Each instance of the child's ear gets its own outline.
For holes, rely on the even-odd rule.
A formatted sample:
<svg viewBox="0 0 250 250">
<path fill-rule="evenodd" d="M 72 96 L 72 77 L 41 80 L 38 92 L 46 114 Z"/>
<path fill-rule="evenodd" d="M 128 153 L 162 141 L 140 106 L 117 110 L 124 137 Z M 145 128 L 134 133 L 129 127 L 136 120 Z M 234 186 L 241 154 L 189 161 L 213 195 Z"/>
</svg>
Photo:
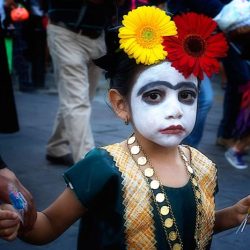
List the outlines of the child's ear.
<svg viewBox="0 0 250 250">
<path fill-rule="evenodd" d="M 124 121 L 127 122 L 131 119 L 130 118 L 129 106 L 126 99 L 115 89 L 110 89 L 109 92 L 109 100 L 116 115 Z"/>
</svg>

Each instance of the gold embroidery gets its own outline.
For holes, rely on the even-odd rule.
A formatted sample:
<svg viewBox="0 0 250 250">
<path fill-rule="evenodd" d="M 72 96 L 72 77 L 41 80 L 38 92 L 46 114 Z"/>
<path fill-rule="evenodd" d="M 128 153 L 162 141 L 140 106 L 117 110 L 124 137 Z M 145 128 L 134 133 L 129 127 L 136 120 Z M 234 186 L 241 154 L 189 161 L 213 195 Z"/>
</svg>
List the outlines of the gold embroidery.
<svg viewBox="0 0 250 250">
<path fill-rule="evenodd" d="M 197 240 L 199 244 L 197 248 L 201 250 L 205 248 L 212 236 L 215 218 L 215 212 L 214 193 L 216 185 L 216 171 L 215 164 L 200 152 L 192 147 L 186 146 L 182 146 L 189 149 L 191 157 L 191 163 L 194 170 L 198 179 L 200 189 L 201 193 L 200 194 L 202 201 L 202 207 L 200 208 L 202 212 L 200 227 L 197 234 L 198 240 Z"/>
<path fill-rule="evenodd" d="M 150 203 L 151 201 L 151 193 L 147 184 L 141 172 L 138 168 L 133 160 L 123 149 L 119 144 L 114 144 L 103 148 L 113 156 L 115 162 L 117 167 L 122 174 L 123 182 L 123 203 L 125 207 L 125 224 L 126 232 L 125 230 L 126 237 L 127 249 L 132 250 L 130 249 L 156 250 L 156 245 L 155 232 L 153 216 L 153 209 Z"/>
</svg>

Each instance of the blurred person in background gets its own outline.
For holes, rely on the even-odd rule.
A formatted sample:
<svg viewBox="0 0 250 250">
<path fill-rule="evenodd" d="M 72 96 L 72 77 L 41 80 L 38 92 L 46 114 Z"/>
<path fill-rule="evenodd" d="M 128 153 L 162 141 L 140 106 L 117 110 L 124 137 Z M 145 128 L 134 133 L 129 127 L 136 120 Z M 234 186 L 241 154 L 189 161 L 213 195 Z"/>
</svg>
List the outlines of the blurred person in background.
<svg viewBox="0 0 250 250">
<path fill-rule="evenodd" d="M 232 145 L 225 153 L 225 157 L 230 164 L 232 166 L 237 169 L 246 169 L 248 166 L 244 159 L 244 155 L 246 154 L 249 149 L 250 145 L 250 82 L 240 90 L 243 93 L 241 102 L 240 111 L 238 115 L 235 131 L 234 136 L 236 138 L 234 143 Z"/>
<path fill-rule="evenodd" d="M 47 44 L 46 39 L 46 24 L 45 17 L 46 13 L 43 9 L 42 0 L 30 0 L 29 2 L 30 16 L 29 21 L 28 19 L 26 30 L 27 28 L 28 57 L 31 67 L 31 79 L 33 84 L 36 89 L 41 89 L 45 88 L 45 70 L 46 63 L 45 61 Z"/>
<path fill-rule="evenodd" d="M 95 93 L 96 87 L 101 76 L 102 70 L 93 64 L 92 60 L 104 55 L 106 51 L 104 31 L 111 23 L 116 10 L 116 2 L 110 0 L 86 1 L 76 0 L 72 1 L 66 0 L 51 0 L 43 2 L 48 12 L 49 22 L 47 29 L 47 35 L 48 45 L 52 60 L 54 73 L 55 82 L 58 88 L 59 100 L 59 105 L 52 133 L 47 145 L 46 152 L 46 159 L 53 164 L 60 164 L 68 166 L 81 159 L 88 151 L 94 147 L 94 139 L 92 133 L 90 121 L 91 109 L 91 101 Z"/>
<path fill-rule="evenodd" d="M 14 20 L 11 18 L 9 18 L 9 23 L 13 25 L 14 29 L 12 33 L 13 39 L 13 62 L 14 74 L 16 78 L 18 85 L 18 89 L 23 92 L 35 92 L 35 87 L 31 75 L 31 67 L 29 53 L 29 45 L 28 41 L 29 35 L 29 17 L 24 20 Z M 20 1 L 15 1 L 15 5 L 14 3 L 12 9 L 16 8 L 21 4 L 30 14 L 30 2 L 27 0 Z"/>
<path fill-rule="evenodd" d="M 7 8 L 11 5 L 4 5 L 4 1 L 0 0 L 0 57 L 0 115 L 1 119 L 0 126 L 0 133 L 10 133 L 15 132 L 19 130 L 18 118 L 13 91 L 12 82 L 8 65 L 5 43 L 5 37 L 4 33 L 5 29 L 4 22 L 6 16 L 5 13 L 5 8 Z"/>
</svg>

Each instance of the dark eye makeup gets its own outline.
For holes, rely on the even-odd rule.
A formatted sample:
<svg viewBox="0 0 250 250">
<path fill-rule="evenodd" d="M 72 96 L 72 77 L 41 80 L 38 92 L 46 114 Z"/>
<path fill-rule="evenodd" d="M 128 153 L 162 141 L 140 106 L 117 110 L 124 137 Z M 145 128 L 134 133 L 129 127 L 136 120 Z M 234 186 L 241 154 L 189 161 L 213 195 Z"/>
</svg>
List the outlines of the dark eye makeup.
<svg viewBox="0 0 250 250">
<path fill-rule="evenodd" d="M 166 95 L 165 91 L 158 89 L 155 89 L 148 91 L 142 94 L 142 100 L 147 103 L 150 104 L 157 104 L 161 102 L 165 97 Z"/>
<path fill-rule="evenodd" d="M 167 94 L 167 90 L 166 89 L 156 88 L 158 89 L 154 89 L 144 92 L 142 95 L 142 99 L 145 103 L 149 104 L 154 105 L 161 103 L 166 98 Z M 197 93 L 195 90 L 191 89 L 182 89 L 178 90 L 178 99 L 181 103 L 189 105 L 192 105 L 197 97 Z"/>
<path fill-rule="evenodd" d="M 197 94 L 196 91 L 192 90 L 180 90 L 178 94 L 178 97 L 179 101 L 185 104 L 190 104 L 190 105 L 194 103 L 195 99 L 197 98 Z"/>
</svg>

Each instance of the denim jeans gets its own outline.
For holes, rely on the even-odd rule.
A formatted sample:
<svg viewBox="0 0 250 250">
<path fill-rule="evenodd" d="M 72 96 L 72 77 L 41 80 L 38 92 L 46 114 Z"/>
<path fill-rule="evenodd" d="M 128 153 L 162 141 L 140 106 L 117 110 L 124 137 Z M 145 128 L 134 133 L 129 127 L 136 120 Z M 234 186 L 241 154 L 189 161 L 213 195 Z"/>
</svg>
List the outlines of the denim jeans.
<svg viewBox="0 0 250 250">
<path fill-rule="evenodd" d="M 198 97 L 198 102 L 197 113 L 196 122 L 193 130 L 190 135 L 186 138 L 185 137 L 184 141 L 181 143 L 189 145 L 193 147 L 197 147 L 200 142 L 202 138 L 203 133 L 207 115 L 212 105 L 213 101 L 213 90 L 211 84 L 211 82 L 209 78 L 205 76 L 201 83 L 199 96 Z"/>
</svg>

